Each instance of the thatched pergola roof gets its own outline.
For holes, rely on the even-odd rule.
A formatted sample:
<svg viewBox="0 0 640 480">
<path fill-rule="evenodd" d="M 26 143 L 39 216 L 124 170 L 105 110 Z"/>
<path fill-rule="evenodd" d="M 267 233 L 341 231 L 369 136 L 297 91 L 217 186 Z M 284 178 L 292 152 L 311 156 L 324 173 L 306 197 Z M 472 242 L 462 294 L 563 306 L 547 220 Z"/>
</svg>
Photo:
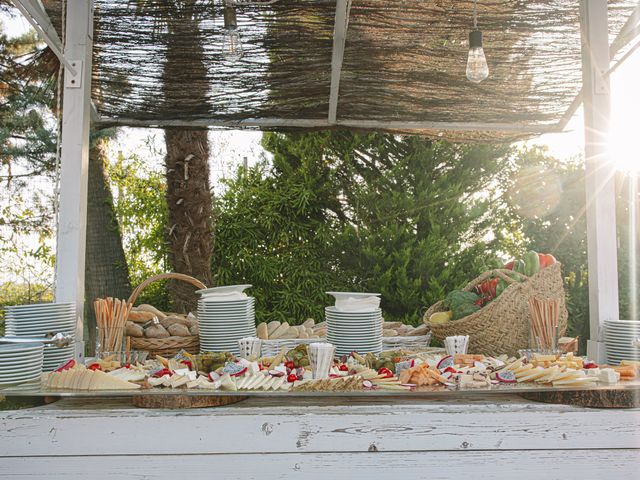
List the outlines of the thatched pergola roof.
<svg viewBox="0 0 640 480">
<path fill-rule="evenodd" d="M 251 127 L 269 129 L 316 128 L 337 126 L 437 135 L 452 139 L 511 139 L 563 128 L 567 111 L 581 90 L 581 60 L 578 0 L 479 0 L 478 25 L 483 30 L 490 77 L 480 84 L 473 84 L 465 78 L 469 31 L 472 25 L 472 0 L 352 0 L 281 0 L 271 4 L 236 6 L 245 53 L 240 63 L 228 63 L 221 55 L 223 2 L 96 0 L 94 43 L 93 98 L 99 117 L 96 123 L 106 125 Z M 613 42 L 638 1 L 634 0 L 610 0 L 610 37 Z M 60 26 L 60 1 L 44 1 L 54 25 Z"/>
</svg>

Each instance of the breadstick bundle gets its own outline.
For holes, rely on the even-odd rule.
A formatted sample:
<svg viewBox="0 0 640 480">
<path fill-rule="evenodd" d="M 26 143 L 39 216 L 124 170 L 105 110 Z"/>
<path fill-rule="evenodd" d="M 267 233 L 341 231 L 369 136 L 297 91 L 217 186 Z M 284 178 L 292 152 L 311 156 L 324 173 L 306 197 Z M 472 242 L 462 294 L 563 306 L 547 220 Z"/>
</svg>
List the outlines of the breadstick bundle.
<svg viewBox="0 0 640 480">
<path fill-rule="evenodd" d="M 105 352 L 121 352 L 124 347 L 123 343 L 125 334 L 125 324 L 132 306 L 125 301 L 109 297 L 104 299 L 96 299 L 94 302 L 94 309 L 97 326 L 96 355 L 99 356 Z"/>
<path fill-rule="evenodd" d="M 531 316 L 531 323 L 530 327 L 532 347 L 542 350 L 554 350 L 557 348 L 558 332 L 558 327 L 560 312 L 560 299 L 544 299 L 533 297 L 529 298 Z"/>
</svg>

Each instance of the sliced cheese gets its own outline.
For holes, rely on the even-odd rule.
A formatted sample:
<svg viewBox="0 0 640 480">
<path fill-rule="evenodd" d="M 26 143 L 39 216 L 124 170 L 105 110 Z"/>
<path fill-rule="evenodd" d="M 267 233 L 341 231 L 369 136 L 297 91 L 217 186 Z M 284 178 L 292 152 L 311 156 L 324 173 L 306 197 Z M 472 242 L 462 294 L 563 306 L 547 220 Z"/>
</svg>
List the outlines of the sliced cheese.
<svg viewBox="0 0 640 480">
<path fill-rule="evenodd" d="M 518 375 L 516 373 L 517 382 L 528 382 L 533 381 L 545 375 L 545 369 L 542 367 L 537 367 L 528 371 L 524 374 Z"/>
</svg>

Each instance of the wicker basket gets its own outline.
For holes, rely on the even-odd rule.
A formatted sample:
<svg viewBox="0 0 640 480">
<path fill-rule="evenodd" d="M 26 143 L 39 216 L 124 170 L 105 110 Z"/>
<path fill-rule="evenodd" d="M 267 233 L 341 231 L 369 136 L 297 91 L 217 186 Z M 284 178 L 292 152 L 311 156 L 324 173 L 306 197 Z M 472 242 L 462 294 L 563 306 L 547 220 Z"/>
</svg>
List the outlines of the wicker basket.
<svg viewBox="0 0 640 480">
<path fill-rule="evenodd" d="M 405 336 L 383 337 L 382 342 L 382 346 L 383 350 L 408 350 L 423 351 L 428 348 L 431 340 L 432 332 L 430 332 L 426 335 L 418 336 Z"/>
<path fill-rule="evenodd" d="M 518 349 L 525 349 L 529 347 L 529 335 L 530 315 L 528 300 L 531 296 L 546 298 L 560 298 L 559 336 L 563 336 L 567 326 L 567 315 L 560 262 L 556 263 L 541 270 L 531 277 L 525 277 L 525 282 L 517 282 L 507 275 L 510 270 L 492 270 L 484 273 L 469 283 L 463 290 L 471 291 L 483 281 L 494 276 L 504 279 L 509 285 L 499 297 L 480 310 L 464 318 L 444 324 L 433 325 L 427 322 L 432 313 L 444 311 L 442 301 L 435 303 L 424 314 L 425 321 L 437 339 L 442 340 L 447 336 L 460 335 L 469 335 L 469 352 L 491 355 L 509 354 L 516 355 Z"/>
<path fill-rule="evenodd" d="M 131 348 L 137 350 L 143 350 L 148 351 L 151 358 L 158 354 L 164 357 L 170 357 L 183 350 L 193 354 L 199 353 L 199 339 L 198 335 L 185 337 L 173 336 L 165 338 L 155 338 L 129 337 Z M 187 275 L 175 273 L 166 273 L 151 277 L 143 282 L 135 288 L 128 300 L 128 303 L 133 305 L 144 288 L 153 282 L 165 279 L 171 279 L 183 281 L 191 284 L 200 289 L 207 288 L 204 284 L 198 280 Z"/>
</svg>

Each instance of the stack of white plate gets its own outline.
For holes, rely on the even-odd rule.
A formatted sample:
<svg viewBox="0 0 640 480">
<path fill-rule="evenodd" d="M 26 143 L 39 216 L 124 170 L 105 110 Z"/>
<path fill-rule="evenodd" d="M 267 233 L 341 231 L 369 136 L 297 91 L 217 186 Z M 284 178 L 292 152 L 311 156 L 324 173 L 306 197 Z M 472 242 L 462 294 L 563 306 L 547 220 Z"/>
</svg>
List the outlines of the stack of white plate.
<svg viewBox="0 0 640 480">
<path fill-rule="evenodd" d="M 235 286 L 217 287 L 199 291 L 202 297 L 198 302 L 198 323 L 201 351 L 216 352 L 227 351 L 239 356 L 238 339 L 256 336 L 255 317 L 255 299 L 246 295 L 242 291 L 251 285 L 237 285 Z"/>
<path fill-rule="evenodd" d="M 73 335 L 75 331 L 76 314 L 74 302 L 54 303 L 7 306 L 5 314 L 5 332 L 6 336 L 29 337 L 43 337 L 50 334 L 61 333 Z M 74 345 L 62 348 L 48 346 L 44 348 L 43 371 L 51 371 L 61 364 L 73 358 L 75 351 Z"/>
<path fill-rule="evenodd" d="M 631 360 L 640 361 L 640 350 L 633 342 L 640 337 L 640 321 L 630 320 L 611 320 L 605 322 L 604 331 L 604 335 L 607 353 L 607 361 L 611 364 L 618 364 L 623 360 Z"/>
<path fill-rule="evenodd" d="M 378 308 L 368 312 L 351 312 L 338 310 L 335 306 L 325 307 L 325 316 L 327 323 L 327 341 L 336 346 L 336 355 L 346 355 L 354 351 L 364 355 L 370 352 L 378 354 L 382 351 L 382 338 L 383 321 L 381 309 Z"/>
<path fill-rule="evenodd" d="M 38 379 L 42 373 L 43 359 L 43 344 L 0 344 L 0 384 L 12 384 L 25 382 Z"/>
</svg>

